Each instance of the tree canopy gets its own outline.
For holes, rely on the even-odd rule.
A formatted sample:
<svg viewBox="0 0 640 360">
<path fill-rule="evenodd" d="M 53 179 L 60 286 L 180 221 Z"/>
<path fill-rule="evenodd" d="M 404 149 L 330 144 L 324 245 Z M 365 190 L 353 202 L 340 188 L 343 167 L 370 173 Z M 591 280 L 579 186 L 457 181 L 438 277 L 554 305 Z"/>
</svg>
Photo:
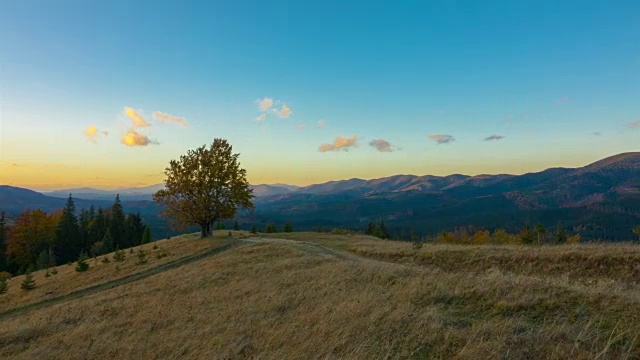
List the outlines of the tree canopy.
<svg viewBox="0 0 640 360">
<path fill-rule="evenodd" d="M 225 139 L 214 139 L 213 143 L 208 147 L 204 145 L 196 149 L 190 150 L 178 160 L 171 160 L 165 171 L 165 188 L 158 191 L 154 194 L 154 200 L 163 207 L 163 216 L 170 218 L 174 225 L 182 227 L 194 225 L 200 226 L 202 238 L 208 236 L 211 231 L 211 225 L 219 220 L 233 218 L 239 209 L 252 209 L 252 191 L 246 178 L 246 170 L 240 167 L 239 154 L 234 154 L 231 146 Z"/>
</svg>

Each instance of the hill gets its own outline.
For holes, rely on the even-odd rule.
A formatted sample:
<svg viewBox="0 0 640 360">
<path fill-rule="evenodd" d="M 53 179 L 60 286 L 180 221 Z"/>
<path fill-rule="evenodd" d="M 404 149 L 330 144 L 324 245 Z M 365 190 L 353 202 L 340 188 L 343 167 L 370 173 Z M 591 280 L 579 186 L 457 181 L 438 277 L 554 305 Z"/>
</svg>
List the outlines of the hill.
<svg viewBox="0 0 640 360">
<path fill-rule="evenodd" d="M 413 230 L 422 235 L 429 235 L 463 226 L 490 229 L 503 228 L 514 233 L 527 224 L 541 224 L 550 229 L 560 224 L 588 240 L 626 241 L 635 237 L 631 229 L 640 223 L 640 152 L 615 155 L 581 168 L 552 168 L 540 172 L 517 175 L 506 174 L 470 176 L 456 174 L 442 177 L 434 176 L 399 175 L 370 180 L 352 179 L 298 187 L 280 184 L 252 186 L 256 195 L 255 212 L 240 215 L 237 220 L 247 230 L 254 224 L 261 228 L 270 223 L 292 223 L 295 229 L 312 230 L 318 227 L 364 229 L 370 221 L 384 220 L 394 236 L 407 239 Z M 120 189 L 126 211 L 140 212 L 158 238 L 174 235 L 164 220 L 158 218 L 158 207 L 150 200 L 152 192 L 160 185 L 143 189 Z M 55 210 L 63 206 L 63 199 L 44 196 L 28 190 L 3 186 L 0 190 L 0 208 L 15 215 L 27 209 Z M 93 194 L 91 189 L 79 189 L 76 204 L 79 208 L 91 206 L 109 206 L 116 192 Z M 74 188 L 57 194 L 65 199 Z"/>
<path fill-rule="evenodd" d="M 515 232 L 526 223 L 540 223 L 549 228 L 554 228 L 560 223 L 587 239 L 624 240 L 632 238 L 631 228 L 640 222 L 640 152 L 617 155 L 578 169 L 557 168 L 521 175 L 483 175 L 477 176 L 453 175 L 444 177 L 430 176 L 400 175 L 371 180 L 353 179 L 309 186 L 284 194 L 263 197 L 257 200 L 256 218 L 265 223 L 290 221 L 297 225 L 297 229 L 310 229 L 321 226 L 328 227 L 364 228 L 369 221 L 384 219 L 396 235 L 407 237 L 412 230 L 423 234 L 431 234 L 461 226 L 495 229 L 500 227 Z"/>
<path fill-rule="evenodd" d="M 429 245 L 413 250 L 410 244 L 377 240 L 364 236 L 305 233 L 271 234 L 268 238 L 235 231 L 231 238 L 221 231 L 214 238 L 199 240 L 187 235 L 142 246 L 149 255 L 147 264 L 136 265 L 137 256 L 128 252 L 124 262 L 91 262 L 87 273 L 76 273 L 71 266 L 58 267 L 59 274 L 48 277 L 36 272 L 37 289 L 28 292 L 18 289 L 23 277 L 12 278 L 0 304 L 0 357 L 4 359 L 189 358 L 454 358 L 465 359 L 492 358 L 640 358 L 640 289 L 637 285 L 640 247 L 625 245 L 581 245 L 546 247 Z"/>
</svg>

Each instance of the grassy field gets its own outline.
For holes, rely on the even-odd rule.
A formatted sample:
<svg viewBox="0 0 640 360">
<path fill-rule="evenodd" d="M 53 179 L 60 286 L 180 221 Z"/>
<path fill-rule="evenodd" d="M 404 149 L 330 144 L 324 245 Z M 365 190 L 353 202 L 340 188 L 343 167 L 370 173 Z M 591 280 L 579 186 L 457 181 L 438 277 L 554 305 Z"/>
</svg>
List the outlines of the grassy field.
<svg viewBox="0 0 640 360">
<path fill-rule="evenodd" d="M 193 234 L 145 245 L 149 262 L 136 266 L 137 257 L 127 252 L 125 262 L 89 262 L 92 268 L 86 273 L 76 273 L 71 266 L 58 267 L 59 274 L 45 278 L 43 271 L 35 275 L 38 287 L 29 293 L 18 288 L 23 276 L 11 279 L 9 292 L 0 296 L 0 359 L 95 359 L 108 358 L 169 359 L 198 358 L 325 358 L 392 359 L 639 359 L 640 351 L 640 247 L 629 245 L 579 245 L 546 247 L 426 245 L 416 250 L 408 243 L 376 240 L 366 236 L 301 233 L 256 235 L 234 232 L 231 238 L 224 231 L 209 239 L 198 240 Z M 155 254 L 161 252 L 168 255 L 159 259 Z"/>
</svg>

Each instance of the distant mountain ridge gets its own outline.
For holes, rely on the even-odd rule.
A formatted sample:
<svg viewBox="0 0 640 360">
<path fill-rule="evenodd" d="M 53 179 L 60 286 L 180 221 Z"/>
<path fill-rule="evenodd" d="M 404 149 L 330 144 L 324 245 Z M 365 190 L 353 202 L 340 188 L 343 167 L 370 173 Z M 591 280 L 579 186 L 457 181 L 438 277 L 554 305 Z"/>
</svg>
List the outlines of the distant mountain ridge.
<svg viewBox="0 0 640 360">
<path fill-rule="evenodd" d="M 253 185 L 256 209 L 252 214 L 241 216 L 240 221 L 247 224 L 259 224 L 292 222 L 297 229 L 308 230 L 319 226 L 332 227 L 364 228 L 369 221 L 383 219 L 399 233 L 408 229 L 430 233 L 465 225 L 488 228 L 502 227 L 513 230 L 527 223 L 541 223 L 551 228 L 561 223 L 590 239 L 632 239 L 631 227 L 640 224 L 640 151 L 616 155 L 579 168 L 551 168 L 543 171 L 518 175 L 499 174 L 470 176 L 457 174 L 446 176 L 398 175 L 368 180 L 354 178 L 300 187 L 281 184 L 267 184 Z M 61 208 L 70 191 L 73 195 L 79 208 L 91 205 L 110 206 L 116 193 L 120 193 L 125 206 L 145 214 L 151 221 L 158 222 L 158 207 L 150 200 L 152 193 L 163 185 L 159 184 L 151 187 L 92 192 L 86 188 L 65 190 L 44 195 L 33 191 L 0 185 L 0 210 L 6 210 L 16 214 L 25 209 L 41 208 L 48 210 Z"/>
</svg>

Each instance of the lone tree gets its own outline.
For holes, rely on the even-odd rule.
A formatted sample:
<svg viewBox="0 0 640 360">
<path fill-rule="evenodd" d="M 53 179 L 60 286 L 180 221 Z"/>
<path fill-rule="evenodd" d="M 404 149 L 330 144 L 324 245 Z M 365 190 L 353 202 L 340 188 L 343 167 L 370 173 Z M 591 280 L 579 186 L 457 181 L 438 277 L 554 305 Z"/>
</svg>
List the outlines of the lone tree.
<svg viewBox="0 0 640 360">
<path fill-rule="evenodd" d="M 238 209 L 253 209 L 252 201 L 253 195 L 246 177 L 246 171 L 240 167 L 239 154 L 233 154 L 231 145 L 225 139 L 216 139 L 208 148 L 204 145 L 194 150 L 190 150 L 178 160 L 171 160 L 169 166 L 165 170 L 165 188 L 156 192 L 153 197 L 163 208 L 163 216 L 173 219 L 174 225 L 182 227 L 194 225 L 200 226 L 202 238 L 210 235 L 212 224 L 220 220 L 229 219 L 234 217 Z"/>
</svg>

